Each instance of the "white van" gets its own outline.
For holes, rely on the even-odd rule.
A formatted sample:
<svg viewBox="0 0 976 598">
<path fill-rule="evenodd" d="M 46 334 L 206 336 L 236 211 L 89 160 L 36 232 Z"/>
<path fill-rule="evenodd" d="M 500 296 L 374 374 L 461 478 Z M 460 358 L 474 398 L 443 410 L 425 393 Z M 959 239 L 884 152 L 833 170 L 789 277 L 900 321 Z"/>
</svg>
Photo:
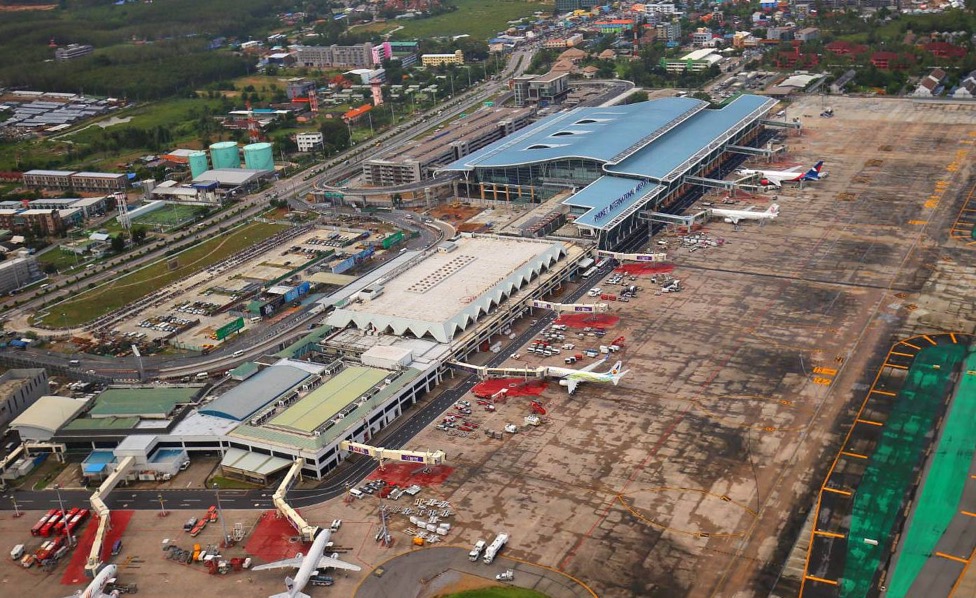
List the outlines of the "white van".
<svg viewBox="0 0 976 598">
<path fill-rule="evenodd" d="M 195 375 L 196 380 L 204 380 L 208 379 L 209 376 L 207 372 L 200 372 Z"/>
<path fill-rule="evenodd" d="M 239 357 L 243 355 L 245 351 L 241 350 L 236 350 L 232 355 L 232 357 Z"/>
<path fill-rule="evenodd" d="M 365 495 L 362 491 L 357 488 L 351 488 L 349 491 L 350 495 L 358 499 L 362 498 Z"/>
<path fill-rule="evenodd" d="M 25 546 L 22 544 L 18 544 L 12 549 L 10 553 L 11 559 L 16 561 L 22 558 L 24 554 L 25 550 Z"/>
</svg>

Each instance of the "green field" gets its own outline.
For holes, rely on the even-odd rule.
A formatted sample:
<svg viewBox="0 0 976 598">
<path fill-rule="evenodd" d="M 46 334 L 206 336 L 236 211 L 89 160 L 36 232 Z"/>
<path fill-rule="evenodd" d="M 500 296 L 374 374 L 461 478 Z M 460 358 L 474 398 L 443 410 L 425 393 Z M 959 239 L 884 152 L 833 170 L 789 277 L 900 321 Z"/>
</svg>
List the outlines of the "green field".
<svg viewBox="0 0 976 598">
<path fill-rule="evenodd" d="M 474 590 L 470 590 L 444 596 L 444 598 L 547 598 L 545 594 L 540 593 L 533 590 L 507 586 L 505 587 L 493 587 Z"/>
<path fill-rule="evenodd" d="M 488 40 L 508 27 L 507 22 L 525 17 L 531 17 L 534 12 L 539 10 L 551 15 L 552 5 L 522 0 L 495 0 L 489 3 L 482 0 L 454 0 L 453 4 L 458 7 L 457 11 L 423 19 L 408 19 L 369 24 L 353 31 L 375 31 L 385 33 L 402 26 L 393 36 L 397 39 L 411 39 L 466 34 L 477 40 Z"/>
<path fill-rule="evenodd" d="M 133 224 L 139 224 L 147 226 L 151 228 L 159 227 L 165 230 L 175 227 L 185 222 L 194 218 L 198 212 L 203 209 L 201 206 L 195 206 L 176 204 L 171 203 L 164 207 L 148 213 L 133 220 Z"/>
<path fill-rule="evenodd" d="M 84 292 L 69 300 L 50 307 L 45 315 L 37 320 L 38 324 L 52 326 L 77 326 L 126 305 L 179 279 L 199 271 L 233 255 L 242 249 L 274 235 L 282 230 L 282 225 L 252 223 L 211 239 L 175 256 L 171 256 L 117 279 L 112 282 Z M 171 270 L 168 263 L 172 260 L 177 260 L 177 266 Z"/>
</svg>

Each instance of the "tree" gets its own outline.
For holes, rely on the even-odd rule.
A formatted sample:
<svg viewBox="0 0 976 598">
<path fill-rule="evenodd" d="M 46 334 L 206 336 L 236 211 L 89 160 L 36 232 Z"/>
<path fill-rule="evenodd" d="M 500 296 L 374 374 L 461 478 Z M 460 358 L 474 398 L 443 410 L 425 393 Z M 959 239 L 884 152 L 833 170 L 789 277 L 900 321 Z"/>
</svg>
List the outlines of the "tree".
<svg viewBox="0 0 976 598">
<path fill-rule="evenodd" d="M 148 232 L 145 226 L 137 225 L 131 229 L 131 236 L 133 243 L 138 244 L 142 244 L 146 240 Z"/>
<path fill-rule="evenodd" d="M 323 134 L 325 149 L 330 149 L 341 150 L 350 146 L 350 134 L 347 125 L 340 119 L 327 119 L 321 125 L 319 130 Z"/>
<path fill-rule="evenodd" d="M 111 249 L 114 253 L 120 253 L 124 250 L 125 246 L 125 240 L 123 235 L 119 234 L 111 237 L 110 245 Z"/>
</svg>

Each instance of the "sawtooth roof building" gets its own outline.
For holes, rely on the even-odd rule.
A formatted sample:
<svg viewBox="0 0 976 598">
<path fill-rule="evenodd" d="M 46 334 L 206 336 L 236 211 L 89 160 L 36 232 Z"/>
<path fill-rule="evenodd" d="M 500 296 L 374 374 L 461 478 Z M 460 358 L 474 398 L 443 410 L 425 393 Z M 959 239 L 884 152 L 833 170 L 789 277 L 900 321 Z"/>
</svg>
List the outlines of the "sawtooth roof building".
<svg viewBox="0 0 976 598">
<path fill-rule="evenodd" d="M 360 292 L 361 301 L 336 309 L 327 320 L 329 324 L 338 328 L 352 327 L 376 333 L 427 339 L 449 344 L 454 338 L 541 274 L 549 270 L 567 254 L 565 244 L 555 241 L 476 236 L 442 244 L 439 250 L 417 260 L 404 275 L 377 282 Z M 508 259 L 498 259 L 500 255 L 506 255 Z"/>
<path fill-rule="evenodd" d="M 442 168 L 440 172 L 457 172 L 463 176 L 469 195 L 495 199 L 536 201 L 572 189 L 574 195 L 563 201 L 581 236 L 598 241 L 600 249 L 612 249 L 638 231 L 646 231 L 646 224 L 637 217 L 640 212 L 664 208 L 691 187 L 686 177 L 704 177 L 730 159 L 737 149 L 757 144 L 766 115 L 776 102 L 771 98 L 742 94 L 719 108 L 710 108 L 707 102 L 691 98 L 666 98 L 622 106 L 579 108 L 551 116 Z"/>
</svg>

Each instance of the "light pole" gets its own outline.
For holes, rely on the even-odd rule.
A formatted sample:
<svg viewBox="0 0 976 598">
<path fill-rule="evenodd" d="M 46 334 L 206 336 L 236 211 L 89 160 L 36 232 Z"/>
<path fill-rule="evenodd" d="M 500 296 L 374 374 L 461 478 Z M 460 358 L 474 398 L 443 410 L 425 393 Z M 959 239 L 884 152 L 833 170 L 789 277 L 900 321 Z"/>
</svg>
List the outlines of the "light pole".
<svg viewBox="0 0 976 598">
<path fill-rule="evenodd" d="M 157 496 L 159 501 L 161 510 L 159 514 L 160 517 L 165 517 L 169 514 L 165 511 L 164 505 L 164 501 L 163 496 L 160 492 Z"/>
<path fill-rule="evenodd" d="M 223 515 L 219 495 L 219 485 L 215 481 L 214 486 L 216 497 L 218 516 L 220 518 L 223 537 L 223 547 L 227 548 L 230 544 L 229 541 L 229 537 L 227 533 L 225 519 Z"/>
<path fill-rule="evenodd" d="M 60 484 L 55 484 L 55 488 L 57 495 L 60 510 L 65 521 L 64 529 L 67 537 L 69 546 L 74 545 L 74 539 L 71 533 L 70 522 L 67 518 L 67 511 L 65 511 L 60 490 Z"/>
<path fill-rule="evenodd" d="M 15 511 L 15 515 L 14 516 L 15 518 L 19 518 L 22 514 L 19 510 L 19 508 L 15 497 L 12 496 L 11 499 L 12 500 Z"/>
</svg>

